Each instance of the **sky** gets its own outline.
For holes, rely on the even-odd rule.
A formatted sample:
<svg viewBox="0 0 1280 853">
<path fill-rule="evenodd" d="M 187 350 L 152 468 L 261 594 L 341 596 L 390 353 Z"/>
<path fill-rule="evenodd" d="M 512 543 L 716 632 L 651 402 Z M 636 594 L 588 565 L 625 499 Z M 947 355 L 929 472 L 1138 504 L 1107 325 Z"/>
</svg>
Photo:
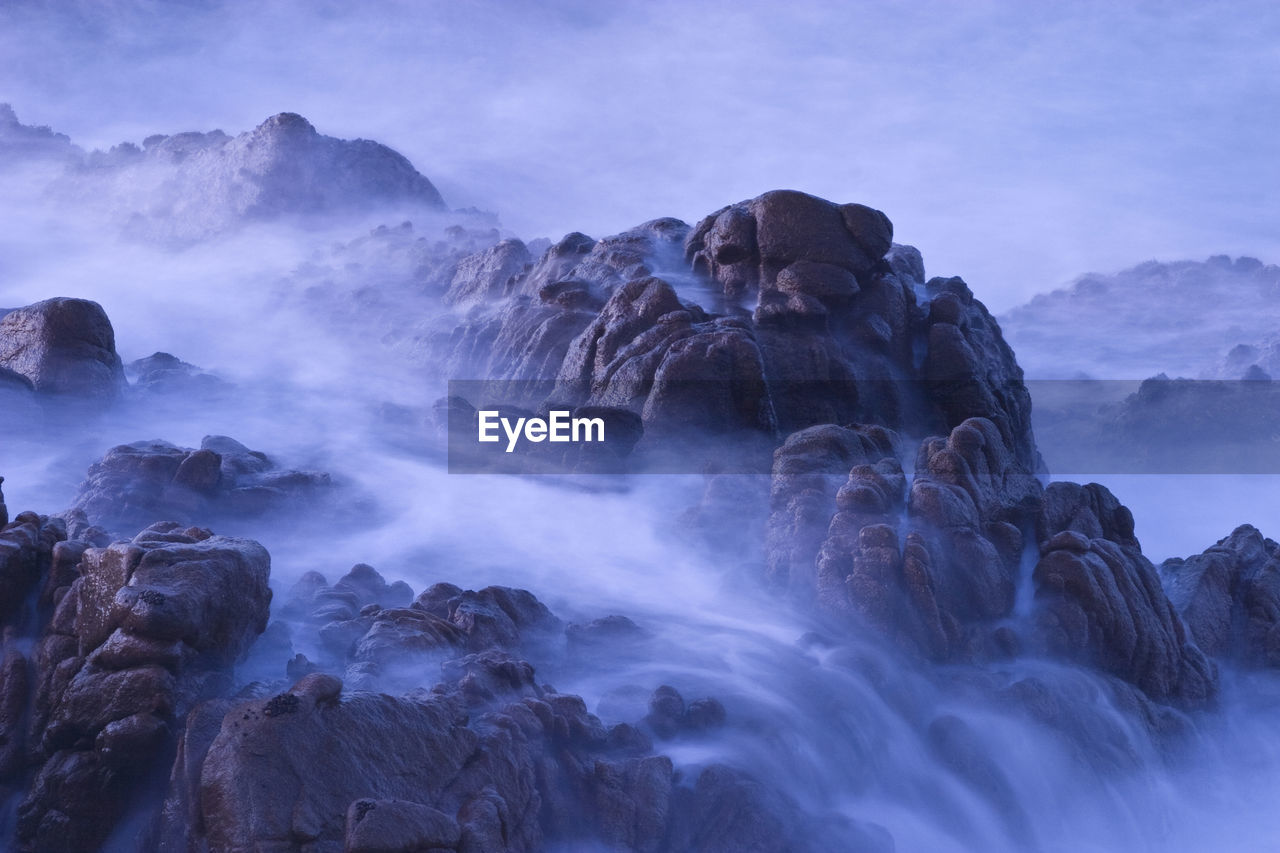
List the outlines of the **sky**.
<svg viewBox="0 0 1280 853">
<path fill-rule="evenodd" d="M 897 238 L 923 250 L 929 275 L 962 275 L 997 312 L 1090 271 L 1111 272 L 1147 260 L 1246 254 L 1280 262 L 1280 162 L 1275 155 L 1280 116 L 1280 7 L 1270 3 L 958 2 L 625 2 L 450 0 L 446 2 L 69 2 L 55 5 L 13 0 L 0 5 L 0 102 L 11 102 L 23 122 L 50 125 L 90 148 L 195 128 L 245 131 L 278 111 L 300 112 L 328 135 L 377 139 L 403 152 L 456 205 L 494 210 L 511 231 L 528 239 L 580 230 L 599 237 L 665 214 L 693 221 L 723 206 L 782 186 L 879 207 L 895 222 Z"/>
</svg>

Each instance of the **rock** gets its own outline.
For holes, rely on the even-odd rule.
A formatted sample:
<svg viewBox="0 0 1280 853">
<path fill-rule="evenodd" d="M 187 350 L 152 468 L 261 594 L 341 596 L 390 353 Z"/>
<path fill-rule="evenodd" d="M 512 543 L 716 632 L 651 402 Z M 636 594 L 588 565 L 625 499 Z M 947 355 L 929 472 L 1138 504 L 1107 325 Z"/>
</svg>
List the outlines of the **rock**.
<svg viewBox="0 0 1280 853">
<path fill-rule="evenodd" d="M 1048 651 L 1100 669 L 1139 687 L 1151 699 L 1194 707 L 1206 705 L 1217 692 L 1217 670 L 1193 641 L 1161 585 L 1156 569 L 1143 555 L 1133 534 L 1132 515 L 1103 486 L 1054 483 L 1045 490 L 1044 503 L 1037 525 L 1042 555 L 1034 571 L 1037 630 Z M 1081 552 L 1080 537 L 1089 538 L 1089 550 Z M 1058 536 L 1068 529 L 1080 536 Z"/>
<path fill-rule="evenodd" d="M 686 254 L 696 271 L 704 272 L 721 284 L 729 297 L 737 297 L 760 290 L 775 290 L 780 271 L 797 261 L 833 266 L 857 275 L 867 274 L 891 247 L 892 226 L 883 214 L 861 205 L 838 206 L 804 193 L 780 190 L 731 206 L 709 216 L 691 230 L 685 244 Z"/>
<path fill-rule="evenodd" d="M 397 800 L 379 800 L 361 799 L 353 802 L 347 812 L 347 828 L 345 846 L 346 853 L 391 853 L 408 850 L 427 850 L 435 848 L 455 849 L 461 839 L 461 829 L 455 819 L 435 809 L 416 803 Z"/>
<path fill-rule="evenodd" d="M 270 557 L 258 543 L 212 536 L 206 531 L 177 531 L 175 525 L 156 525 L 131 541 L 85 550 L 78 577 L 63 600 L 36 652 L 38 685 L 32 731 L 38 738 L 39 771 L 18 810 L 17 837 L 35 849 L 64 850 L 97 849 L 129 807 L 136 779 L 155 771 L 155 762 L 165 755 L 191 706 L 226 688 L 228 667 L 242 658 L 266 625 L 271 593 L 267 583 Z"/>
<path fill-rule="evenodd" d="M 835 503 L 837 493 L 855 467 L 875 463 L 895 455 L 896 434 L 878 427 L 845 428 L 833 425 L 821 425 L 792 433 L 774 453 L 771 483 L 770 514 L 766 529 L 766 553 L 768 578 L 802 601 L 813 599 L 820 594 L 816 561 L 837 510 Z"/>
<path fill-rule="evenodd" d="M 205 439 L 200 449 L 181 448 L 159 440 L 116 446 L 90 468 L 76 498 L 74 510 L 82 512 L 89 521 L 117 531 L 132 531 L 162 519 L 172 519 L 186 525 L 196 522 L 251 516 L 309 505 L 326 494 L 330 485 L 328 474 L 277 468 L 264 454 L 253 452 L 228 437 L 212 436 Z"/>
<path fill-rule="evenodd" d="M 0 529 L 0 625 L 21 621 L 15 618 L 25 607 L 29 598 L 44 574 L 49 570 L 55 545 L 66 538 L 65 525 L 59 520 L 24 512 L 19 514 Z M 0 515 L 7 515 L 0 496 Z"/>
<path fill-rule="evenodd" d="M 156 352 L 150 356 L 130 362 L 125 368 L 126 376 L 132 379 L 134 390 L 153 395 L 180 396 L 189 402 L 192 397 L 211 398 L 229 391 L 231 386 L 222 379 L 168 353 Z"/>
<path fill-rule="evenodd" d="M 532 261 L 524 243 L 515 239 L 508 239 L 463 259 L 458 265 L 449 289 L 444 298 L 446 303 L 462 309 L 486 304 L 509 295 L 513 292 L 517 281 Z"/>
<path fill-rule="evenodd" d="M 106 314 L 98 303 L 82 299 L 54 298 L 6 313 L 0 319 L 0 366 L 24 376 L 39 393 L 104 403 L 113 401 L 119 397 L 125 383 L 121 361 L 116 352 L 114 331 Z"/>
<path fill-rule="evenodd" d="M 128 143 L 83 157 L 83 168 L 70 169 L 54 185 L 55 192 L 66 198 L 89 199 L 88 208 L 99 207 L 104 215 L 116 217 L 122 209 L 129 215 L 127 233 L 131 237 L 185 243 L 233 230 L 246 223 L 392 209 L 443 210 L 444 204 L 436 188 L 399 153 L 372 140 L 344 140 L 320 134 L 305 118 L 291 112 L 271 116 L 255 129 L 233 137 L 219 130 L 150 136 L 139 146 Z"/>
<path fill-rule="evenodd" d="M 56 161 L 73 162 L 83 156 L 84 152 L 72 144 L 66 135 L 53 132 L 48 126 L 30 126 L 21 124 L 11 105 L 6 103 L 0 103 L 0 151 L 4 154 L 2 168 L 15 164 L 43 161 Z"/>
<path fill-rule="evenodd" d="M 1023 382 L 1023 375 L 995 320 L 960 278 L 933 278 L 925 285 L 931 299 L 923 377 L 931 400 L 942 412 L 950 428 L 970 418 L 980 417 L 989 420 L 996 426 L 1004 443 L 1024 471 L 1035 474 L 1045 468 L 1035 448 L 1031 425 L 1031 398 Z"/>
<path fill-rule="evenodd" d="M 1243 525 L 1201 554 L 1187 558 L 1167 560 L 1159 567 L 1166 591 L 1200 649 L 1210 656 L 1239 660 L 1257 666 L 1280 667 L 1280 592 L 1280 546 L 1249 525 Z"/>
</svg>

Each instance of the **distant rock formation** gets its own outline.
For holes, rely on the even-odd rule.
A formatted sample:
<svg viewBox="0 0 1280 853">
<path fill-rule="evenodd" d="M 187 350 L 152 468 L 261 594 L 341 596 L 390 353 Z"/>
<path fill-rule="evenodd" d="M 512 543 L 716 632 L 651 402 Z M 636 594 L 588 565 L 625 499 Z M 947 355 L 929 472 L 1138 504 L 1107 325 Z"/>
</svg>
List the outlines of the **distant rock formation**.
<svg viewBox="0 0 1280 853">
<path fill-rule="evenodd" d="M 10 167 L 20 167 L 23 160 L 58 158 L 68 165 L 53 185 L 55 197 L 98 212 L 139 238 L 182 242 L 196 240 L 232 230 L 248 222 L 306 218 L 383 209 L 442 211 L 445 203 L 433 184 L 396 151 L 369 139 L 344 140 L 320 134 L 305 118 L 289 112 L 272 116 L 253 130 L 234 136 L 218 131 L 150 136 L 140 146 L 125 142 L 106 151 L 84 152 L 59 133 L 19 124 L 11 106 L 0 105 L 0 150 L 8 155 Z"/>
<path fill-rule="evenodd" d="M 91 466 L 75 500 L 73 511 L 83 513 L 86 522 L 116 532 L 139 528 L 160 518 L 188 524 L 259 515 L 265 512 L 311 507 L 331 490 L 328 473 L 281 469 L 263 453 L 253 451 L 227 436 L 206 436 L 199 449 L 181 448 L 159 439 L 115 447 Z"/>
<path fill-rule="evenodd" d="M 1201 554 L 1182 559 L 1167 559 L 1160 567 L 1170 598 L 1184 619 L 1197 644 L 1209 655 L 1254 666 L 1280 668 L 1280 546 L 1250 525 L 1243 525 Z"/>
<path fill-rule="evenodd" d="M 1029 302 L 1000 316 L 1000 321 L 1027 374 L 1034 379 L 1071 379 L 1083 375 L 1096 379 L 1141 379 L 1161 373 L 1188 378 L 1239 379 L 1255 363 L 1273 375 L 1280 375 L 1280 364 L 1271 357 L 1276 333 L 1274 321 L 1280 301 L 1280 267 L 1249 257 L 1214 256 L 1203 262 L 1182 261 L 1166 263 L 1150 261 L 1112 275 L 1088 274 L 1067 287 L 1038 295 Z"/>
</svg>

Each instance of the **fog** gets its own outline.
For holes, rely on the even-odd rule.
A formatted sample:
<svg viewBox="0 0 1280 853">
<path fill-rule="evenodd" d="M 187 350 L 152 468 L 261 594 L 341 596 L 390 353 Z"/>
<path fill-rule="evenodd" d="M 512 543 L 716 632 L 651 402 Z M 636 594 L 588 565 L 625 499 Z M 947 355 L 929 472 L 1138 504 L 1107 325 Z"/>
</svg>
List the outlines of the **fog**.
<svg viewBox="0 0 1280 853">
<path fill-rule="evenodd" d="M 925 247 L 930 274 L 963 275 L 997 312 L 1088 271 L 1112 271 L 1146 259 L 1199 258 L 1218 252 L 1276 258 L 1277 170 L 1271 139 L 1277 116 L 1277 12 L 1272 4 L 948 3 L 538 3 L 199 3 L 178 5 L 115 0 L 58 4 L 13 2 L 0 9 L 0 101 L 10 100 L 28 123 L 49 124 L 92 148 L 190 128 L 240 131 L 283 109 L 302 113 L 328 134 L 374 138 L 401 151 L 438 184 L 450 204 L 494 209 L 521 236 L 554 236 L 576 229 L 609 234 L 660 214 L 691 218 L 778 186 L 869 204 L 890 213 L 902 241 Z"/>
<path fill-rule="evenodd" d="M 1239 4 L 1229 13 L 1188 7 L 974 3 L 732 4 L 276 3 L 167 6 L 130 2 L 43 5 L 18 1 L 0 8 L 0 95 L 26 124 L 47 124 L 87 149 L 190 129 L 242 132 L 284 109 L 303 114 L 325 135 L 372 138 L 399 150 L 440 189 L 450 207 L 496 212 L 502 234 L 555 238 L 577 229 L 598 238 L 663 214 L 694 221 L 726 204 L 780 186 L 882 208 L 895 222 L 895 239 L 921 247 L 929 274 L 963 275 L 994 312 L 1088 271 L 1223 252 L 1279 259 L 1280 170 L 1273 155 L 1276 11 L 1267 4 Z M 568 622 L 623 612 L 653 636 L 639 660 L 552 662 L 546 676 L 612 723 L 635 713 L 633 688 L 671 683 L 691 697 L 716 695 L 733 711 L 734 725 L 704 743 L 677 744 L 670 752 L 683 769 L 725 759 L 777 784 L 814 816 L 846 816 L 886 826 L 901 850 L 1266 850 L 1280 831 L 1273 809 L 1280 749 L 1265 715 L 1278 690 L 1267 677 L 1229 674 L 1217 714 L 1195 719 L 1189 744 L 1169 757 L 1091 672 L 1028 657 L 983 673 L 914 667 L 872 635 L 835 650 L 800 638 L 825 627 L 768 596 L 743 565 L 690 544 L 672 518 L 699 498 L 701 477 L 664 476 L 595 491 L 549 479 L 448 475 L 431 436 L 409 446 L 391 439 L 378 407 L 388 402 L 423 410 L 445 393 L 446 370 L 405 345 L 411 326 L 371 335 L 380 315 L 354 316 L 341 246 L 405 217 L 431 241 L 460 216 L 396 210 L 306 223 L 259 224 L 179 248 L 125 238 L 115 214 L 48 195 L 45 172 L 23 167 L 0 173 L 0 307 L 62 295 L 96 299 L 109 313 L 124 362 L 165 350 L 235 383 L 231 400 L 123 410 L 102 420 L 5 437 L 0 458 L 8 507 L 54 513 L 70 505 L 87 466 L 114 444 L 158 437 L 192 448 L 206 434 L 228 434 L 288 465 L 332 472 L 341 502 L 325 519 L 247 522 L 218 531 L 259 537 L 271 552 L 277 597 L 308 569 L 334 580 L 358 561 L 421 590 L 435 581 L 526 586 Z M 1151 559 L 1195 554 L 1246 521 L 1275 536 L 1272 477 L 1128 477 L 1094 471 L 1130 506 Z M 998 689 L 1030 676 L 1062 685 L 1104 757 L 1079 755 L 1067 738 L 994 701 Z M 942 713 L 963 719 L 1004 782 L 975 786 L 935 755 L 927 728 Z M 406 316 L 447 310 L 373 262 L 359 274 L 384 272 Z M 317 305 L 303 266 L 317 265 L 337 283 Z"/>
</svg>

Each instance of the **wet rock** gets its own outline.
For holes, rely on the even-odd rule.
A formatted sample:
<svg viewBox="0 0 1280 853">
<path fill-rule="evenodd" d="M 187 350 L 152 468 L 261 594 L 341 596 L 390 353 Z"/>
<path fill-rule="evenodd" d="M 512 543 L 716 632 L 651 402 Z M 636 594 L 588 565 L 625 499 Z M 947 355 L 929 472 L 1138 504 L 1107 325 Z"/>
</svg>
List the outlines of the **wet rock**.
<svg viewBox="0 0 1280 853">
<path fill-rule="evenodd" d="M 38 683 L 32 729 L 38 740 L 38 771 L 18 811 L 17 838 L 34 849 L 65 850 L 97 849 L 130 806 L 137 779 L 156 770 L 155 762 L 164 756 L 190 707 L 228 687 L 228 668 L 243 656 L 266 624 L 270 599 L 268 554 L 258 543 L 213 536 L 201 530 L 179 531 L 176 525 L 158 525 L 139 534 L 133 541 L 84 551 L 78 574 L 36 650 Z"/>
<path fill-rule="evenodd" d="M 996 321 L 961 278 L 934 278 L 927 282 L 926 289 L 931 298 L 927 327 L 927 347 L 922 373 L 930 399 L 942 412 L 950 428 L 970 418 L 985 418 L 995 425 L 1005 446 L 1025 472 L 1034 473 L 1045 468 L 1035 448 L 1031 425 L 1031 399 L 1023 381 L 1023 374 Z"/>
<path fill-rule="evenodd" d="M 1243 525 L 1201 554 L 1187 558 L 1166 560 L 1160 567 L 1160 573 L 1171 601 L 1185 622 L 1196 644 L 1209 656 L 1241 660 L 1256 666 L 1280 667 L 1280 591 L 1280 546 L 1249 525 Z"/>
<path fill-rule="evenodd" d="M 687 704 L 679 692 L 673 687 L 663 685 L 656 689 L 649 699 L 648 712 L 644 721 L 657 737 L 666 740 L 687 732 L 700 734 L 723 725 L 727 715 L 722 704 L 714 698 L 699 699 Z"/>
<path fill-rule="evenodd" d="M 532 260 L 524 243 L 515 239 L 508 239 L 463 259 L 459 264 L 444 299 L 446 303 L 463 309 L 495 301 L 511 294 L 517 282 Z"/>
<path fill-rule="evenodd" d="M 347 827 L 345 845 L 346 853 L 387 853 L 408 850 L 455 849 L 461 839 L 461 829 L 454 818 L 428 806 L 406 801 L 361 799 L 353 802 L 347 812 Z"/>
<path fill-rule="evenodd" d="M 771 581 L 804 601 L 819 594 L 816 560 L 836 512 L 836 495 L 856 466 L 876 463 L 894 455 L 897 437 L 889 431 L 876 427 L 847 428 L 833 425 L 821 425 L 794 433 L 774 453 L 771 483 L 770 514 L 767 526 L 766 553 L 768 575 Z"/>
<path fill-rule="evenodd" d="M 188 400 L 193 397 L 210 398 L 229 391 L 232 386 L 222 379 L 168 353 L 157 352 L 149 356 L 134 361 L 125 366 L 125 375 L 131 379 L 133 390 L 151 395 L 180 396 Z"/>
<path fill-rule="evenodd" d="M 779 272 L 794 262 L 805 262 L 834 266 L 856 275 L 865 274 L 891 248 L 892 226 L 883 214 L 861 205 L 839 206 L 800 192 L 780 190 L 726 208 L 702 220 L 691 230 L 686 241 L 686 254 L 696 271 L 703 271 L 722 285 L 726 294 L 735 297 L 759 290 L 776 289 Z"/>
<path fill-rule="evenodd" d="M 195 521 L 248 516 L 304 506 L 326 494 L 331 484 L 328 474 L 277 468 L 264 454 L 251 451 L 228 437 L 213 436 L 205 438 L 200 449 L 181 448 L 160 440 L 117 446 L 90 467 L 85 482 L 81 485 L 73 510 L 82 512 L 89 521 L 117 531 L 135 530 L 159 519 L 173 519 L 185 525 Z"/>
<path fill-rule="evenodd" d="M 1157 570 L 1143 555 L 1133 533 L 1132 516 L 1103 486 L 1054 483 L 1047 488 L 1037 528 L 1042 554 L 1032 576 L 1036 587 L 1037 626 L 1042 641 L 1051 652 L 1098 668 L 1137 686 L 1152 699 L 1200 707 L 1211 700 L 1217 691 L 1217 669 L 1194 642 L 1161 585 Z M 1067 529 L 1089 538 L 1089 550 L 1081 553 L 1079 537 L 1058 537 Z"/>
<path fill-rule="evenodd" d="M 108 404 L 119 397 L 125 385 L 122 363 L 116 352 L 114 331 L 106 314 L 98 303 L 86 300 L 59 297 L 8 312 L 0 318 L 0 366 L 24 376 L 38 393 Z"/>
<path fill-rule="evenodd" d="M 66 527 L 60 520 L 25 512 L 19 514 L 0 528 L 0 626 L 9 622 L 18 614 L 41 579 L 49 569 L 56 544 L 66 539 Z M 7 515 L 7 511 L 0 510 L 0 514 Z"/>
</svg>

